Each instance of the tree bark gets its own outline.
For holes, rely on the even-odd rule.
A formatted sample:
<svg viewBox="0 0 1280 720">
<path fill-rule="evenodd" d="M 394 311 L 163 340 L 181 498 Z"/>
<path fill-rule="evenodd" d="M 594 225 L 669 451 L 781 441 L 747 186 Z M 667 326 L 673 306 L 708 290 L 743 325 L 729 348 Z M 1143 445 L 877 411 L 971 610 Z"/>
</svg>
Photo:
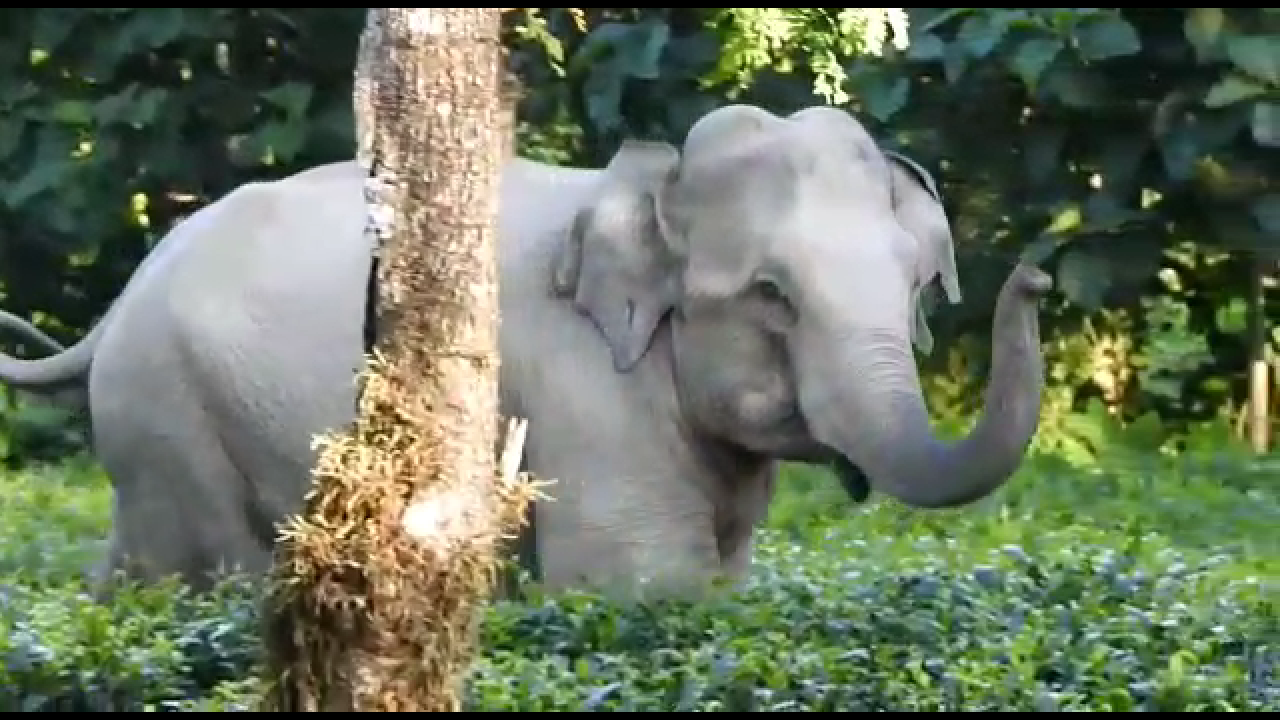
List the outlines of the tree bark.
<svg viewBox="0 0 1280 720">
<path fill-rule="evenodd" d="M 365 190 L 376 251 L 366 337 L 374 352 L 362 382 L 356 423 L 351 430 L 324 438 L 305 514 L 286 525 L 278 547 L 267 611 L 268 684 L 263 706 L 270 711 L 436 712 L 460 710 L 461 680 L 471 658 L 476 619 L 494 584 L 502 539 L 518 529 L 533 489 L 509 467 L 499 481 L 493 450 L 498 445 L 497 354 L 498 305 L 495 236 L 499 164 L 510 148 L 500 94 L 500 9 L 371 8 L 359 52 L 355 92 L 359 162 L 369 174 Z"/>
</svg>

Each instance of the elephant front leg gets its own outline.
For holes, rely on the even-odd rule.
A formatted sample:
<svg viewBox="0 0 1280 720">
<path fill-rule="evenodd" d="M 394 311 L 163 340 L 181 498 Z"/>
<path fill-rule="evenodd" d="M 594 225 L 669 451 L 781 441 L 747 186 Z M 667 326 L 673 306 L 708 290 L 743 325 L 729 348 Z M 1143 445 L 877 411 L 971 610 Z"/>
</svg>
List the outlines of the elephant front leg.
<svg viewBox="0 0 1280 720">
<path fill-rule="evenodd" d="M 746 531 L 726 538 L 721 542 L 721 549 L 723 573 L 729 585 L 735 589 L 739 587 L 745 582 L 752 564 L 754 545 L 751 529 L 747 527 Z"/>
<path fill-rule="evenodd" d="M 751 567 L 754 547 L 754 530 L 765 518 L 776 489 L 776 466 L 771 463 L 756 472 L 738 478 L 726 488 L 725 498 L 716 525 L 717 543 L 725 575 L 730 584 L 735 587 L 740 586 L 746 579 Z"/>
<path fill-rule="evenodd" d="M 633 484 L 621 487 L 563 488 L 556 500 L 537 504 L 539 534 L 537 539 L 545 583 L 549 588 L 588 587 L 620 599 L 667 597 L 699 598 L 722 573 L 711 505 L 691 487 L 661 492 L 654 485 Z"/>
</svg>

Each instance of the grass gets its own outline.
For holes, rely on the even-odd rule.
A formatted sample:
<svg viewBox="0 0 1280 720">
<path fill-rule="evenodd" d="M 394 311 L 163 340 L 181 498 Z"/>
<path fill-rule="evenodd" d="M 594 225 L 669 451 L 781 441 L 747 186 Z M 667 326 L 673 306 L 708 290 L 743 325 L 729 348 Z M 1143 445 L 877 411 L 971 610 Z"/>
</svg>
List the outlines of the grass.
<svg viewBox="0 0 1280 720">
<path fill-rule="evenodd" d="M 664 604 L 621 611 L 587 594 L 529 598 L 495 606 L 484 627 L 484 647 L 468 687 L 470 708 L 502 711 L 649 710 L 1029 710 L 1280 711 L 1280 461 L 1223 456 L 1171 459 L 1117 452 L 1105 471 L 1075 468 L 1052 458 L 1035 458 L 1002 492 L 970 508 L 936 513 L 914 512 L 882 499 L 851 507 L 831 480 L 804 468 L 790 468 L 760 545 L 755 573 L 748 587 L 732 598 L 695 607 Z M 98 558 L 108 522 L 110 491 L 90 463 L 78 462 L 0 478 L 0 658 L 0 710 L 245 709 L 253 695 L 257 640 L 252 588 L 230 584 L 218 594 L 195 598 L 172 587 L 127 593 L 111 607 L 96 607 L 77 590 L 79 574 Z"/>
</svg>

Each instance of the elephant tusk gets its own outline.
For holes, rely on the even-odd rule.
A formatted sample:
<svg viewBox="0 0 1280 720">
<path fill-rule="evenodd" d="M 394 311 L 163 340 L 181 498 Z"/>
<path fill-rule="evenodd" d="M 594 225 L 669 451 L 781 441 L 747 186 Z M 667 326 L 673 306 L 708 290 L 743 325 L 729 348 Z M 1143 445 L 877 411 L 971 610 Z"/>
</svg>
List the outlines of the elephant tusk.
<svg viewBox="0 0 1280 720">
<path fill-rule="evenodd" d="M 508 487 L 513 486 L 517 479 L 527 434 L 528 420 L 524 418 L 508 418 L 507 427 L 499 462 L 500 472 L 499 476 L 502 483 Z"/>
</svg>

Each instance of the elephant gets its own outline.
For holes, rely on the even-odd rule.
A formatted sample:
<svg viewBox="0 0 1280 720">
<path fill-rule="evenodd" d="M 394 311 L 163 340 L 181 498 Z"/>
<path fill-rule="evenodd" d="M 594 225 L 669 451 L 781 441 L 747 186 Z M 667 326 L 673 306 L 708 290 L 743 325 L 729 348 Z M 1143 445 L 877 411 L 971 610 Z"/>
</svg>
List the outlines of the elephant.
<svg viewBox="0 0 1280 720">
<path fill-rule="evenodd" d="M 784 115 L 736 103 L 709 112 L 693 125 L 680 148 L 664 142 L 626 139 L 603 168 L 556 167 L 512 155 L 502 164 L 497 232 L 501 324 L 499 397 L 502 413 L 529 419 L 524 469 L 551 482 L 532 512 L 541 584 L 550 590 L 584 586 L 624 597 L 699 596 L 711 587 L 737 586 L 749 571 L 755 533 L 767 515 L 780 462 L 830 463 L 853 489 L 862 483 L 914 508 L 958 507 L 987 497 L 1014 475 L 1038 426 L 1043 377 L 1037 304 L 1053 283 L 1034 265 L 1017 264 L 1001 288 L 994 308 L 991 376 L 980 421 L 967 436 L 950 445 L 932 433 L 912 350 L 932 346 L 918 298 L 936 277 L 952 303 L 961 301 L 952 238 L 937 185 L 917 163 L 881 149 L 854 114 L 819 105 Z M 364 171 L 352 160 L 310 168 L 281 179 L 243 184 L 175 226 L 137 269 L 106 313 L 82 340 L 57 354 L 31 361 L 0 355 L 0 381 L 30 389 L 80 378 L 87 382 L 96 456 L 112 479 L 114 496 L 110 550 L 98 575 L 118 569 L 141 581 L 177 573 L 190 586 L 206 588 L 221 568 L 260 573 L 269 566 L 278 521 L 299 510 L 310 481 L 313 436 L 351 422 L 355 409 L 371 248 L 365 234 Z"/>
</svg>

